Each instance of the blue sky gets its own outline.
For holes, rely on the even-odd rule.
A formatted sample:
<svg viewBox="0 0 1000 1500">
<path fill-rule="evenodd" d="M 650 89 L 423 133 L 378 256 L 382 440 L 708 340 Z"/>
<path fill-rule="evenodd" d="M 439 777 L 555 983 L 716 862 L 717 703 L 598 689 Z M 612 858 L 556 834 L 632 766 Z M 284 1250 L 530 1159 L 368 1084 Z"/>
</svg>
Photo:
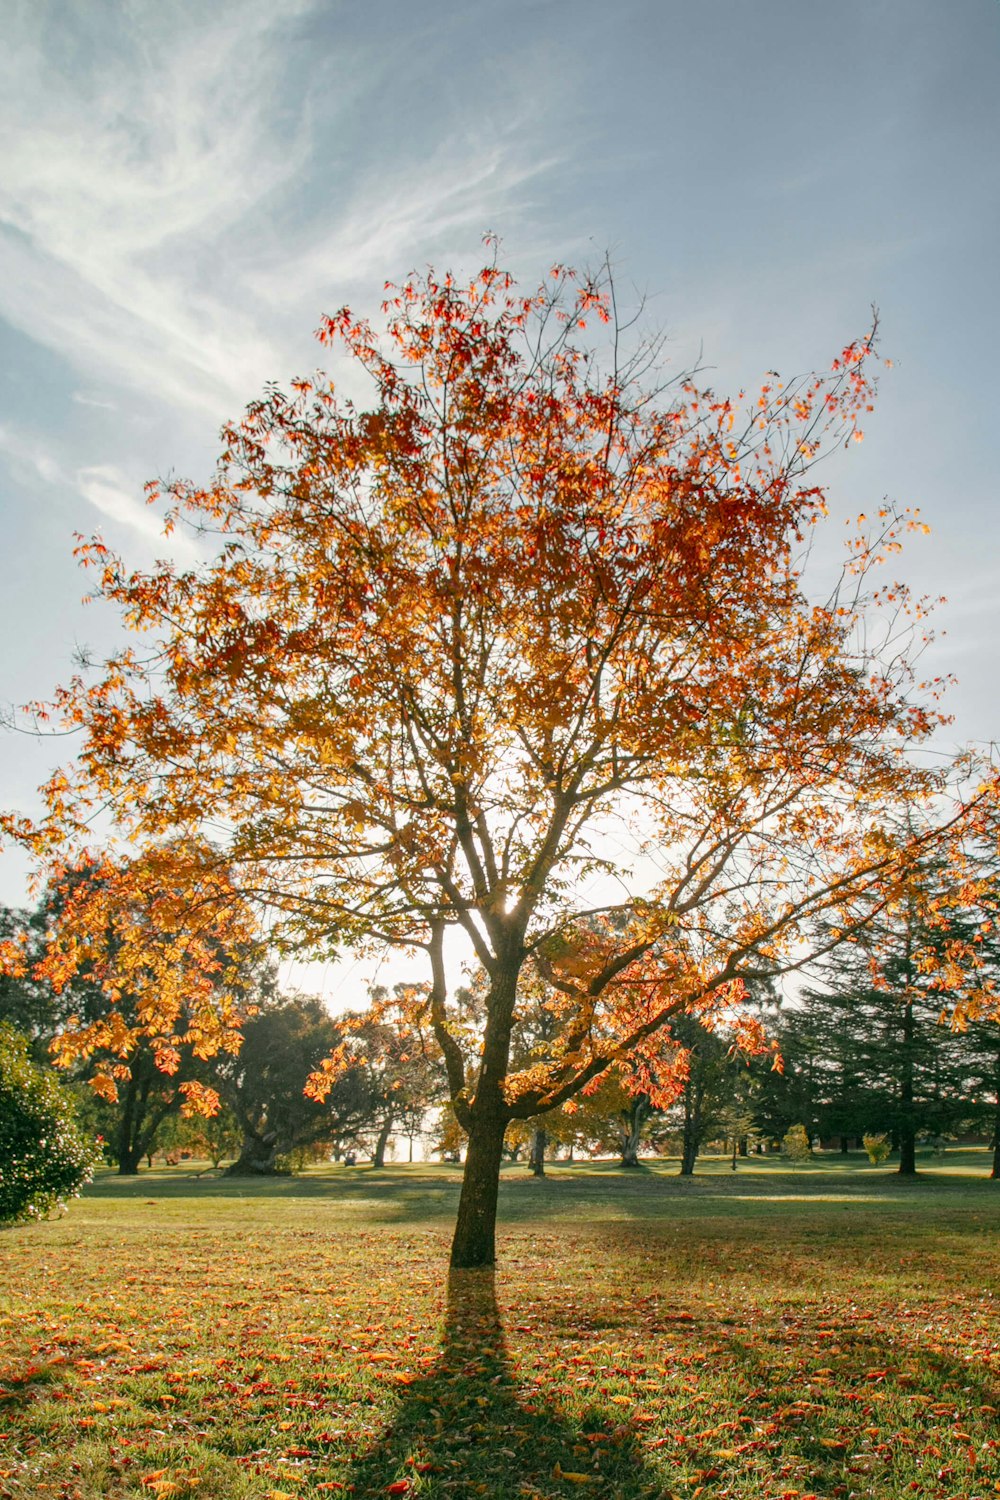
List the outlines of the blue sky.
<svg viewBox="0 0 1000 1500">
<path fill-rule="evenodd" d="M 320 315 L 346 303 L 373 313 L 384 281 L 427 263 L 473 269 L 486 229 L 502 236 L 506 264 L 533 282 L 553 259 L 586 264 L 611 253 L 623 293 L 648 296 L 647 318 L 666 331 L 675 370 L 701 354 L 719 390 L 824 364 L 881 309 L 884 352 L 894 358 L 864 445 L 826 471 L 836 510 L 864 510 L 886 495 L 920 508 L 933 529 L 899 569 L 922 590 L 948 595 L 932 667 L 956 672 L 954 742 L 997 736 L 1000 543 L 996 449 L 1000 231 L 1000 3 L 996 0 L 624 0 L 409 0 L 240 0 L 236 3 L 7 0 L 0 84 L 0 492 L 6 546 L 0 703 L 45 696 L 71 673 L 74 648 L 113 644 L 115 621 L 78 603 L 86 585 L 72 563 L 72 533 L 98 530 L 137 564 L 166 549 L 142 500 L 143 481 L 170 471 L 205 478 L 217 451 L 217 429 L 268 381 L 310 371 L 321 357 L 311 337 Z M 0 802 L 29 808 L 36 785 L 73 745 L 0 734 Z M 23 898 L 23 865 L 7 855 L 0 866 L 0 901 Z"/>
</svg>

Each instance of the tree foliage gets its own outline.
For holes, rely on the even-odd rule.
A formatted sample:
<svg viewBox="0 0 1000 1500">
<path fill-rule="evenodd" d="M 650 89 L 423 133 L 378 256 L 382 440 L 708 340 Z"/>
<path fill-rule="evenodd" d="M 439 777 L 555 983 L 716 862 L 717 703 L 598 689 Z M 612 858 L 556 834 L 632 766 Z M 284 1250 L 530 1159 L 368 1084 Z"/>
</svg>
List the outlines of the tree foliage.
<svg viewBox="0 0 1000 1500">
<path fill-rule="evenodd" d="M 73 1098 L 51 1070 L 42 1068 L 31 1060 L 26 1039 L 8 1025 L 0 1023 L 0 1224 L 10 1224 L 44 1216 L 65 1200 L 77 1195 L 81 1186 L 89 1180 L 99 1152 L 77 1125 Z"/>
<path fill-rule="evenodd" d="M 233 1175 L 254 1175 L 274 1173 L 290 1156 L 312 1146 L 334 1147 L 353 1140 L 359 1129 L 371 1121 L 375 1108 L 370 1082 L 363 1069 L 355 1066 L 341 1072 L 328 1097 L 322 1101 L 306 1095 L 306 1084 L 323 1059 L 341 1045 L 343 1033 L 319 1000 L 307 997 L 286 997 L 265 1004 L 243 1024 L 243 1044 L 237 1053 L 216 1057 L 213 1074 L 220 1093 L 230 1107 L 243 1134 L 239 1155 L 228 1171 Z"/>
<path fill-rule="evenodd" d="M 970 1020 L 968 1012 L 980 1015 L 1000 976 L 997 945 L 995 855 L 974 843 L 956 865 L 921 861 L 891 900 L 885 901 L 849 942 L 835 945 L 813 969 L 814 979 L 782 1015 L 776 1029 L 785 1064 L 783 1076 L 762 1091 L 763 1117 L 773 1134 L 800 1119 L 821 1137 L 886 1133 L 898 1154 L 901 1175 L 915 1174 L 917 1139 L 995 1126 L 1000 1028 L 993 1019 Z"/>
<path fill-rule="evenodd" d="M 466 285 L 432 272 L 388 290 L 383 332 L 344 308 L 318 331 L 371 397 L 357 407 L 321 375 L 267 391 L 225 435 L 220 469 L 212 484 L 152 485 L 149 497 L 215 540 L 215 557 L 184 572 L 167 563 L 132 572 L 97 539 L 79 547 L 96 588 L 139 637 L 93 681 L 76 680 L 58 694 L 54 712 L 84 735 L 77 767 L 50 780 L 44 820 L 8 819 L 9 829 L 44 857 L 85 840 L 93 807 L 110 807 L 136 849 L 170 849 L 178 885 L 229 911 L 242 898 L 267 907 L 277 940 L 322 951 L 387 945 L 424 952 L 430 988 L 418 999 L 445 1058 L 453 1109 L 470 1139 L 453 1258 L 460 1265 L 493 1261 L 497 1175 L 507 1123 L 555 1110 L 624 1057 L 639 1088 L 673 1016 L 738 1008 L 744 980 L 799 963 L 814 919 L 826 913 L 851 930 L 857 894 L 893 884 L 930 836 L 885 835 L 880 809 L 942 794 L 941 777 L 907 756 L 941 721 L 930 694 L 916 692 L 907 631 L 923 631 L 924 606 L 881 569 L 918 520 L 885 507 L 851 528 L 842 584 L 815 600 L 801 573 L 811 533 L 827 510 L 811 469 L 826 447 L 859 438 L 873 398 L 874 335 L 847 344 L 827 372 L 785 382 L 773 376 L 751 398 L 726 399 L 685 376 L 657 385 L 655 348 L 625 358 L 612 283 L 556 268 L 543 287 L 526 295 L 493 263 Z M 468 1046 L 444 963 L 447 934 L 460 934 L 485 988 L 485 1024 Z M 511 1064 L 520 1000 L 538 982 L 558 1025 L 524 1067 Z M 229 832 L 218 850 L 194 837 L 208 823 Z"/>
</svg>

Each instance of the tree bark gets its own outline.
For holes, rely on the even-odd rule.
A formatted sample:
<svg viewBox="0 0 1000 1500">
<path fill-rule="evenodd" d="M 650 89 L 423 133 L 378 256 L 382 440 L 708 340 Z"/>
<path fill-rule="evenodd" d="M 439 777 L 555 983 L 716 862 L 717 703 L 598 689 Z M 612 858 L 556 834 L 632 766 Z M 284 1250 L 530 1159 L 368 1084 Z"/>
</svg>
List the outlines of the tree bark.
<svg viewBox="0 0 1000 1500">
<path fill-rule="evenodd" d="M 539 1126 L 533 1133 L 529 1162 L 530 1169 L 534 1177 L 545 1177 L 545 1150 L 547 1142 L 547 1132 Z"/>
<path fill-rule="evenodd" d="M 621 1165 L 626 1168 L 638 1168 L 640 1164 L 638 1155 L 643 1125 L 649 1113 L 648 1102 L 642 1097 L 634 1099 L 630 1108 L 621 1112 L 622 1138 Z"/>
<path fill-rule="evenodd" d="M 684 1094 L 684 1118 L 680 1175 L 688 1176 L 693 1174 L 700 1144 L 701 1131 L 702 1097 L 701 1091 L 688 1080 Z"/>
<path fill-rule="evenodd" d="M 380 1169 L 384 1167 L 386 1150 L 393 1123 L 393 1116 L 389 1113 L 383 1122 L 378 1135 L 372 1161 L 372 1169 Z M 412 1155 L 412 1137 L 411 1139 L 411 1157 Z"/>
<path fill-rule="evenodd" d="M 138 1091 L 135 1079 L 130 1078 L 122 1100 L 122 1113 L 117 1132 L 116 1153 L 119 1175 L 137 1175 L 142 1154 L 137 1147 L 135 1139 L 136 1133 L 136 1116 L 141 1113 L 137 1096 Z"/>
<path fill-rule="evenodd" d="M 245 1136 L 238 1159 L 225 1170 L 226 1177 L 279 1175 L 276 1160 L 278 1153 L 278 1139 L 273 1133 L 263 1137 Z"/>
<path fill-rule="evenodd" d="M 179 1104 L 179 1096 L 176 1092 L 150 1105 L 150 1095 L 156 1074 L 152 1058 L 141 1055 L 131 1063 L 132 1074 L 122 1097 L 122 1115 L 115 1135 L 115 1151 L 119 1175 L 138 1175 L 140 1162 L 145 1157 L 152 1156 L 156 1134 L 161 1123 Z"/>
<path fill-rule="evenodd" d="M 451 1266 L 456 1269 L 489 1266 L 495 1263 L 495 1228 L 500 1169 L 507 1120 L 501 1113 L 474 1114 L 472 1118 L 457 1218 L 451 1254 Z"/>
<path fill-rule="evenodd" d="M 506 1128 L 512 1115 L 502 1092 L 507 1074 L 518 979 L 524 951 L 509 956 L 507 965 L 493 977 L 486 1007 L 487 1016 L 480 1069 L 474 1097 L 468 1111 L 468 1145 L 451 1256 L 451 1267 L 458 1269 L 492 1266 L 496 1260 L 495 1233 L 500 1172 Z"/>
<path fill-rule="evenodd" d="M 1000 1179 L 1000 1065 L 998 1065 L 996 1084 L 995 1106 L 993 1140 L 993 1157 L 991 1175 L 991 1179 Z"/>
<path fill-rule="evenodd" d="M 914 1112 L 914 1057 L 915 1023 L 912 1003 L 908 1002 L 903 1007 L 900 1097 L 899 1162 L 898 1175 L 916 1176 Z"/>
</svg>

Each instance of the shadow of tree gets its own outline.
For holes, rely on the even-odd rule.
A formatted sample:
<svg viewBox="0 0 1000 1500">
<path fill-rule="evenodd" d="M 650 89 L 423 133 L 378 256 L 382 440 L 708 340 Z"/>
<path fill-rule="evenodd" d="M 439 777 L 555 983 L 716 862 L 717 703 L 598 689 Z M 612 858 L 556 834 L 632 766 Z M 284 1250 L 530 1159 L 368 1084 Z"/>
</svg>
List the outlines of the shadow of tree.
<svg viewBox="0 0 1000 1500">
<path fill-rule="evenodd" d="M 520 1386 L 509 1360 L 492 1269 L 450 1271 L 441 1351 L 434 1366 L 411 1383 L 388 1429 L 374 1448 L 358 1457 L 345 1480 L 355 1497 L 383 1497 L 388 1494 L 469 1497 L 487 1494 L 497 1500 L 544 1500 L 557 1496 L 595 1494 L 606 1500 L 634 1500 L 660 1494 L 660 1484 L 648 1468 L 635 1434 L 627 1423 L 609 1426 L 605 1414 L 588 1407 L 570 1421 L 546 1396 L 533 1401 L 534 1390 Z"/>
<path fill-rule="evenodd" d="M 66 1378 L 65 1368 L 62 1364 L 54 1365 L 47 1361 L 37 1365 L 29 1365 L 21 1374 L 10 1374 L 0 1381 L 0 1417 L 15 1410 L 29 1407 L 34 1402 L 49 1394 L 54 1387 L 58 1387 Z"/>
</svg>

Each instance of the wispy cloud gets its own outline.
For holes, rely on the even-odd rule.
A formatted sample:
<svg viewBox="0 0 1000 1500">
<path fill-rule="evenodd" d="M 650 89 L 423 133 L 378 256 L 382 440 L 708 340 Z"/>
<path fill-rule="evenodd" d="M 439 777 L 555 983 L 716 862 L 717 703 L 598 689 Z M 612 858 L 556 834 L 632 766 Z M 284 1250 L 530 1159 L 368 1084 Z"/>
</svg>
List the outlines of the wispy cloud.
<svg viewBox="0 0 1000 1500">
<path fill-rule="evenodd" d="M 82 391 L 74 391 L 71 398 L 75 403 L 87 407 L 111 411 L 117 410 L 117 403 L 96 397 Z"/>
<path fill-rule="evenodd" d="M 73 13 L 40 1 L 17 11 L 0 64 L 0 129 L 8 142 L 0 198 L 0 314 L 71 359 L 89 383 L 134 386 L 172 404 L 227 416 L 266 379 L 285 376 L 292 318 L 315 319 L 335 285 L 399 271 L 428 247 L 469 242 L 553 162 L 551 156 L 529 148 L 515 124 L 477 139 L 468 134 L 425 149 L 402 140 L 387 171 L 364 157 L 366 122 L 376 118 L 386 63 L 373 48 L 352 58 L 349 43 L 335 41 L 336 69 L 311 73 L 301 28 L 331 18 L 318 0 L 241 0 L 237 3 L 155 8 L 120 3 Z"/>
<path fill-rule="evenodd" d="M 113 5 L 104 13 L 120 23 L 120 36 L 78 35 L 69 60 L 52 39 L 75 23 L 61 11 L 59 26 L 45 3 L 21 11 L 22 34 L 5 47 L 0 112 L 8 147 L 0 201 L 2 286 L 0 304 L 10 321 L 59 348 L 84 369 L 142 385 L 181 403 L 220 402 L 239 384 L 238 371 L 266 362 L 266 347 L 250 316 L 235 317 L 215 287 L 211 247 L 298 169 L 308 146 L 304 135 L 277 130 L 279 22 L 287 24 L 304 5 L 245 4 L 206 9 L 195 24 L 171 7 L 174 28 L 154 19 L 167 13 Z"/>
<path fill-rule="evenodd" d="M 195 538 L 180 530 L 164 536 L 162 516 L 146 504 L 142 487 L 113 463 L 97 464 L 71 469 L 54 457 L 37 434 L 15 432 L 9 427 L 0 425 L 0 451 L 20 484 L 31 490 L 42 486 L 49 490 L 58 489 L 68 496 L 79 494 L 103 517 L 114 525 L 122 542 L 121 527 L 134 539 L 142 538 L 149 554 L 172 557 L 183 563 L 195 561 L 201 554 Z"/>
<path fill-rule="evenodd" d="M 114 465 L 99 465 L 78 470 L 76 477 L 76 487 L 86 500 L 103 516 L 151 540 L 163 540 L 162 519 L 146 505 L 141 494 L 137 495 L 129 486 L 126 478 Z M 170 550 L 175 550 L 176 540 L 187 550 L 187 538 L 183 536 L 170 540 Z"/>
<path fill-rule="evenodd" d="M 47 485 L 61 483 L 64 477 L 61 468 L 38 438 L 0 423 L 0 454 L 4 455 L 16 478 L 31 485 L 40 481 Z"/>
</svg>

